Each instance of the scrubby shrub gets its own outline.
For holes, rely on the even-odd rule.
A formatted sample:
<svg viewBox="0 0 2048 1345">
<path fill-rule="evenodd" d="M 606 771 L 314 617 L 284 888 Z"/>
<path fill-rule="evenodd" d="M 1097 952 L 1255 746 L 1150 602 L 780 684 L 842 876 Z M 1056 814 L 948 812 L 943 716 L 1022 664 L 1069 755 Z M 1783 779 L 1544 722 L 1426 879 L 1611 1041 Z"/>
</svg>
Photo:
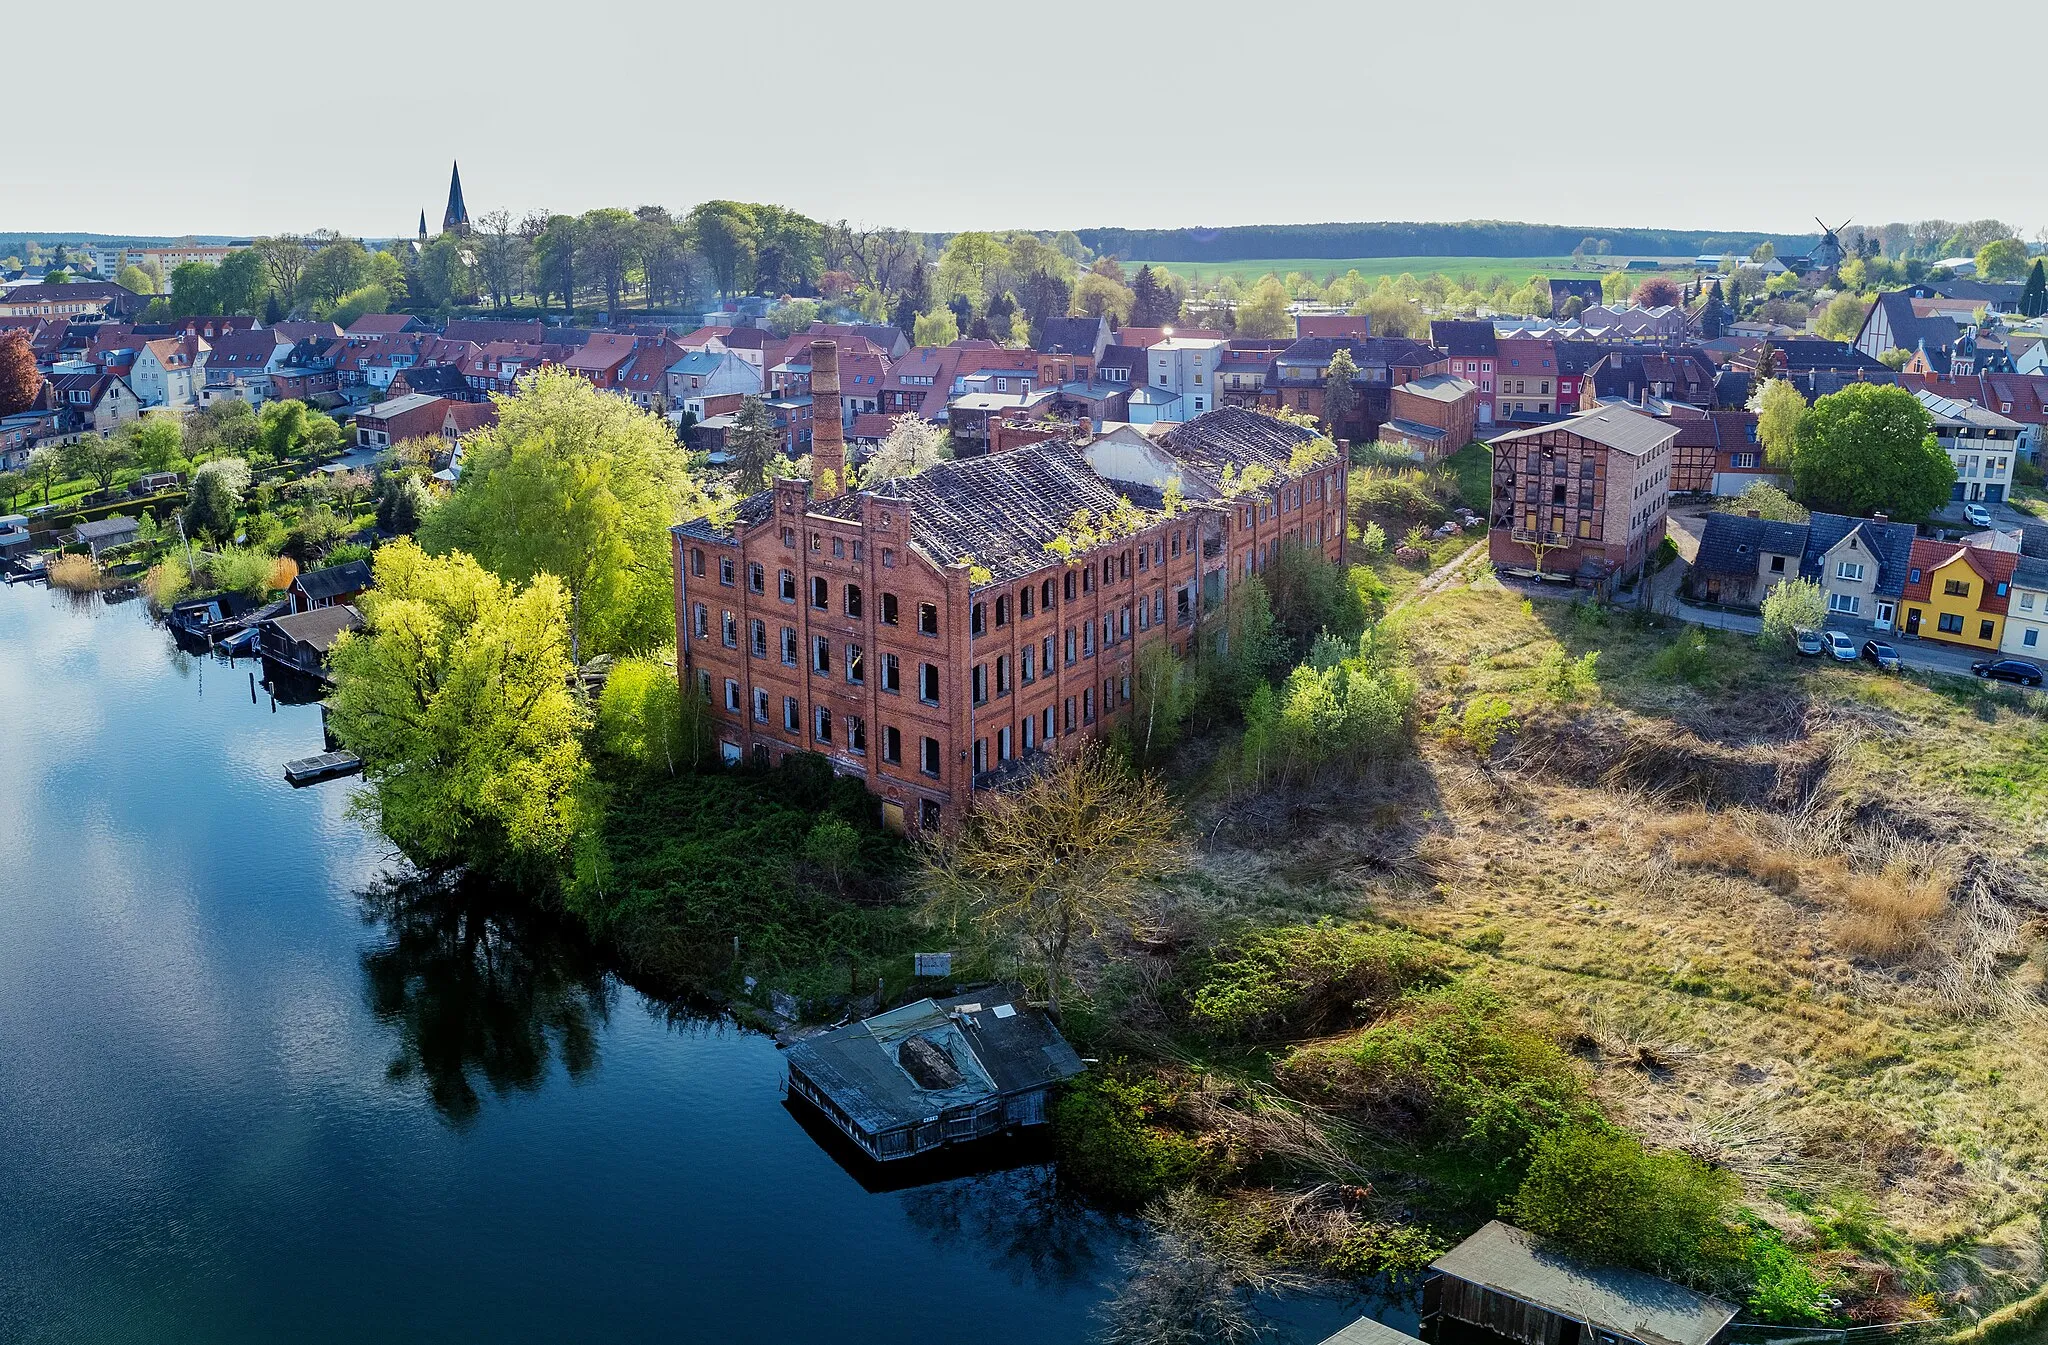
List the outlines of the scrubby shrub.
<svg viewBox="0 0 2048 1345">
<path fill-rule="evenodd" d="M 277 570 L 278 557 L 251 547 L 229 546 L 223 548 L 208 559 L 205 566 L 213 591 L 242 593 L 252 597 L 260 597 L 272 588 L 272 580 Z"/>
<path fill-rule="evenodd" d="M 1513 732 L 1518 726 L 1512 703 L 1499 696 L 1480 696 L 1472 699 L 1465 708 L 1459 727 L 1459 733 L 1468 748 L 1481 757 L 1491 756 L 1503 732 Z"/>
<path fill-rule="evenodd" d="M 1750 1285 L 1744 1301 L 1751 1314 L 1763 1321 L 1792 1324 L 1827 1325 L 1841 1320 L 1833 1292 L 1835 1277 L 1821 1272 L 1806 1258 L 1787 1246 L 1775 1231 L 1760 1227 L 1751 1230 L 1745 1247 Z"/>
<path fill-rule="evenodd" d="M 1095 1070 L 1067 1085 L 1052 1108 L 1053 1135 L 1063 1174 L 1082 1188 L 1112 1202 L 1133 1206 L 1197 1180 L 1213 1165 L 1208 1151 L 1197 1141 L 1158 1122 L 1159 1113 L 1171 1102 L 1171 1091 L 1158 1079 L 1109 1067 Z"/>
<path fill-rule="evenodd" d="M 323 564 L 331 567 L 345 564 L 357 560 L 370 560 L 374 553 L 373 548 L 367 544 L 355 542 L 347 542 L 336 546 L 327 552 L 323 560 Z"/>
<path fill-rule="evenodd" d="M 1572 703 L 1597 689 L 1597 667 L 1600 651 L 1590 651 L 1576 660 L 1569 657 L 1562 648 L 1554 647 L 1545 652 L 1537 666 L 1537 685 L 1546 694 L 1561 702 Z"/>
<path fill-rule="evenodd" d="M 1420 470 L 1375 467 L 1353 472 L 1349 488 L 1350 501 L 1361 514 L 1412 520 L 1439 516 L 1446 511 L 1437 491 L 1432 488 L 1431 476 Z"/>
<path fill-rule="evenodd" d="M 98 567 L 89 556 L 78 554 L 61 554 L 49 563 L 46 573 L 47 581 L 50 586 L 74 592 L 88 593 L 97 591 L 101 587 Z"/>
<path fill-rule="evenodd" d="M 1366 625 L 1367 613 L 1361 592 L 1348 580 L 1347 567 L 1329 561 L 1318 549 L 1292 542 L 1281 545 L 1263 575 L 1275 619 L 1295 658 L 1300 656 L 1319 632 L 1329 632 L 1346 641 L 1356 640 Z"/>
<path fill-rule="evenodd" d="M 1510 1220 L 1526 1230 L 1563 1241 L 1596 1257 L 1679 1278 L 1720 1282 L 1743 1258 L 1746 1240 L 1727 1223 L 1741 1186 L 1730 1173 L 1710 1168 L 1682 1152 L 1649 1152 L 1634 1135 L 1603 1125 L 1577 1124 L 1556 1128 L 1538 1139 L 1522 1184 L 1505 1208 Z"/>
<path fill-rule="evenodd" d="M 1820 585 L 1813 580 L 1791 579 L 1773 586 L 1764 599 L 1759 642 L 1767 647 L 1790 649 L 1798 629 L 1819 629 L 1826 621 L 1826 601 Z"/>
<path fill-rule="evenodd" d="M 1191 1015 L 1200 1024 L 1223 1035 L 1248 1040 L 1320 1035 L 1350 1025 L 1362 1009 L 1374 1009 L 1412 988 L 1442 981 L 1441 963 L 1424 944 L 1399 931 L 1343 927 L 1326 921 L 1318 924 L 1259 931 L 1246 936 L 1214 959 L 1191 996 Z"/>
<path fill-rule="evenodd" d="M 1368 556 L 1375 557 L 1382 555 L 1386 550 L 1388 542 L 1387 533 L 1383 526 L 1376 522 L 1369 522 L 1364 525 L 1361 536 L 1361 547 Z"/>
<path fill-rule="evenodd" d="M 1650 672 L 1659 678 L 1695 685 L 1711 680 L 1717 666 L 1709 639 L 1705 632 L 1696 628 L 1690 628 L 1680 632 L 1672 642 L 1656 654 L 1650 664 Z"/>
<path fill-rule="evenodd" d="M 1300 1048 L 1279 1065 L 1276 1077 L 1294 1095 L 1369 1118 L 1378 1127 L 1407 1132 L 1420 1141 L 1457 1141 L 1482 1165 L 1501 1166 L 1520 1159 L 1538 1136 L 1558 1126 L 1594 1114 L 1582 1073 L 1549 1035 L 1484 987 L 1458 982 L 1444 988 L 1411 992 L 1382 1021 L 1351 1037 Z"/>
</svg>

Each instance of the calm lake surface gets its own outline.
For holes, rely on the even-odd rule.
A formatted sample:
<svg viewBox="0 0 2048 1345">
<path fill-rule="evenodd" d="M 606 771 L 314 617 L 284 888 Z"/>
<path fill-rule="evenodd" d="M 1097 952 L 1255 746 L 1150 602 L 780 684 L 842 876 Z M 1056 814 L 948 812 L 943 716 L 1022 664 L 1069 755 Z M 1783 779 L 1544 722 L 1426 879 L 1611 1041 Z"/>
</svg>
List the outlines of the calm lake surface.
<svg viewBox="0 0 2048 1345">
<path fill-rule="evenodd" d="M 183 654 L 135 601 L 108 606 L 21 585 L 0 590 L 0 1342 L 487 1341 L 1084 1342 L 1131 1229 L 1062 1197 L 1044 1164 L 972 1175 L 901 1191 L 869 1191 L 783 1106 L 783 1065 L 772 1040 L 643 996 L 604 972 L 580 942 L 515 907 L 404 886 L 389 848 L 346 815 L 350 781 L 290 789 L 281 763 L 322 749 L 318 707 L 251 703 L 250 663 Z M 1364 1305 L 1303 1299 L 1280 1307 L 1284 1338 L 1315 1341 Z"/>
</svg>

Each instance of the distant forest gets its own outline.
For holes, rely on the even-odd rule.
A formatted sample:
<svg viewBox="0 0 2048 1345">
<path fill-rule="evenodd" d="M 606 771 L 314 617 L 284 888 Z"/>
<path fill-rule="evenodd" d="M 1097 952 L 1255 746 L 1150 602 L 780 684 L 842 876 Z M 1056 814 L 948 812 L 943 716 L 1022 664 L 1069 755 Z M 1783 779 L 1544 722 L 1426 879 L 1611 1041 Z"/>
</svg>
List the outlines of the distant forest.
<svg viewBox="0 0 2048 1345">
<path fill-rule="evenodd" d="M 1077 229 L 1080 240 L 1096 253 L 1150 261 L 1199 263 L 1272 258 L 1349 258 L 1421 256 L 1552 257 L 1570 254 L 1589 238 L 1607 244 L 1601 251 L 1620 256 L 1686 256 L 1748 252 L 1766 240 L 1780 253 L 1805 254 L 1819 236 L 1573 227 L 1502 221 L 1468 221 L 1452 223 L 1398 222 L 1264 225 L 1205 229 Z"/>
</svg>

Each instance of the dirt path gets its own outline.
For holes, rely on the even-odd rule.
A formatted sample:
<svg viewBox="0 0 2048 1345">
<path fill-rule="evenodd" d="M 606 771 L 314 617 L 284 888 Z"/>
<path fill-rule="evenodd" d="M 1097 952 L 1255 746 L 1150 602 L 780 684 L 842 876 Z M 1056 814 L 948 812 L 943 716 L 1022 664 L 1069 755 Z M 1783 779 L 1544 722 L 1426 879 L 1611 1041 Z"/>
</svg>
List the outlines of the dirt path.
<svg viewBox="0 0 2048 1345">
<path fill-rule="evenodd" d="M 1483 537 L 1453 559 L 1432 572 L 1406 597 L 1389 609 L 1387 615 L 1391 615 L 1404 607 L 1427 597 L 1441 587 L 1453 574 L 1470 561 L 1474 555 L 1488 544 Z"/>
</svg>

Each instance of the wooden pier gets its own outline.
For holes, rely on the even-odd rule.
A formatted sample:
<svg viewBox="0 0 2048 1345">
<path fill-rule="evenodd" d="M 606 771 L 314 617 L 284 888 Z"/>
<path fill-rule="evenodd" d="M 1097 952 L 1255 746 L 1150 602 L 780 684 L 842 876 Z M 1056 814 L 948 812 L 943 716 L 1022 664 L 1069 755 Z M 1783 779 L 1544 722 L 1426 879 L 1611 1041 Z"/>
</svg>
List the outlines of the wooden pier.
<svg viewBox="0 0 2048 1345">
<path fill-rule="evenodd" d="M 362 769 L 362 761 L 354 754 L 344 751 L 333 751 L 287 762 L 284 769 L 287 780 L 294 786 L 302 786 L 356 773 Z"/>
</svg>

